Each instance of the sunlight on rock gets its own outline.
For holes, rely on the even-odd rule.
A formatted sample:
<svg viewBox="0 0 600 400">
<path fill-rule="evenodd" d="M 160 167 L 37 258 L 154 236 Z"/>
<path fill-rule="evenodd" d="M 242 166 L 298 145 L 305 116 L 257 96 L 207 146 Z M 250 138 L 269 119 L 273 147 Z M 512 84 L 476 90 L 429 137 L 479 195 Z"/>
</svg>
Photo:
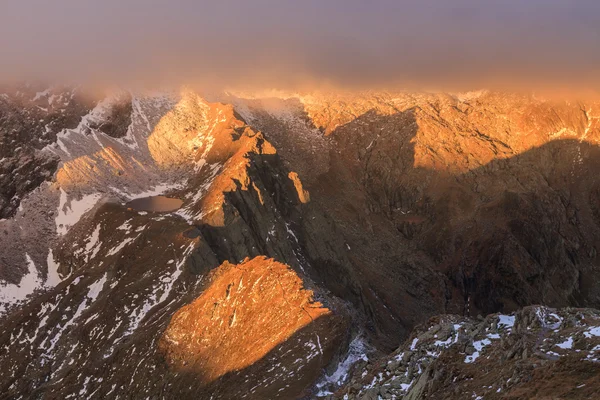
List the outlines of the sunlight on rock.
<svg viewBox="0 0 600 400">
<path fill-rule="evenodd" d="M 299 200 L 303 203 L 308 203 L 310 200 L 310 195 L 308 191 L 304 189 L 301 181 L 297 173 L 295 172 L 290 172 L 288 176 L 289 178 L 293 182 L 297 192 Z"/>
<path fill-rule="evenodd" d="M 210 382 L 230 372 L 246 368 L 264 357 L 277 346 L 282 344 L 302 328 L 310 329 L 309 325 L 319 318 L 329 316 L 332 312 L 314 300 L 312 291 L 304 289 L 302 280 L 286 265 L 261 257 L 236 265 L 226 262 L 215 271 L 211 284 L 195 301 L 179 310 L 172 319 L 159 345 L 166 355 L 169 365 L 178 370 L 196 370 L 205 382 Z M 292 348 L 296 356 L 305 360 L 322 355 L 322 347 L 329 342 L 327 337 L 320 338 L 316 330 L 313 335 L 313 346 L 309 348 L 300 343 Z"/>
</svg>

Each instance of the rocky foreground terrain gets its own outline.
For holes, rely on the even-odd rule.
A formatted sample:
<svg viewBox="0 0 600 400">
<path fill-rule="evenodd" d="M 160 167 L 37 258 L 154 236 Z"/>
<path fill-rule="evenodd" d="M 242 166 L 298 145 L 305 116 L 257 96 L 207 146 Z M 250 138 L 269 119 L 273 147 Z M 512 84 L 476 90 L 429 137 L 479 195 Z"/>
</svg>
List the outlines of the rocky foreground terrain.
<svg viewBox="0 0 600 400">
<path fill-rule="evenodd" d="M 204 93 L 186 89 L 169 93 L 102 92 L 71 88 L 24 85 L 0 89 L 0 370 L 0 399 L 139 399 L 444 398 L 590 398 L 599 397 L 600 279 L 600 103 L 550 100 L 530 95 L 490 92 L 447 94 L 363 92 L 293 93 Z M 181 199 L 181 208 L 161 212 L 137 208 L 130 201 L 158 195 Z"/>
<path fill-rule="evenodd" d="M 350 383 L 327 398 L 359 399 L 394 399 L 405 398 L 464 399 L 468 398 L 489 399 L 554 398 L 588 399 L 597 397 L 600 373 L 600 315 L 596 309 L 564 309 L 558 310 L 535 306 L 525 308 L 513 315 L 491 314 L 484 318 L 476 319 L 448 315 L 438 316 L 415 329 L 409 340 L 391 354 L 373 362 L 363 360 L 356 365 Z"/>
</svg>

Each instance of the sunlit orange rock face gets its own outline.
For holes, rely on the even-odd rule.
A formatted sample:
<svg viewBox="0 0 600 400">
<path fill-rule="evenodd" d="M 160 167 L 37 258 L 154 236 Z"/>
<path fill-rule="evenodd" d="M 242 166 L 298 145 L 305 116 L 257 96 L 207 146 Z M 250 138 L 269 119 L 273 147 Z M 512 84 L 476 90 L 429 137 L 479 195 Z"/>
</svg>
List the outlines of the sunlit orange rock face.
<svg viewBox="0 0 600 400">
<path fill-rule="evenodd" d="M 203 160 L 210 163 L 236 151 L 239 145 L 232 143 L 231 133 L 241 134 L 244 130 L 245 124 L 236 117 L 232 106 L 219 103 L 210 103 L 195 93 L 188 91 L 183 91 L 179 102 L 175 107 L 162 117 L 148 138 L 148 149 L 155 163 L 162 168 L 168 168 L 180 166 L 190 166 L 191 163 Z M 211 149 L 215 150 L 210 154 Z"/>
<path fill-rule="evenodd" d="M 292 398 L 300 394 L 318 375 L 329 362 L 340 341 L 345 325 L 345 319 L 313 300 L 313 292 L 304 288 L 302 280 L 288 266 L 264 257 L 258 257 L 237 265 L 226 262 L 216 269 L 206 290 L 195 301 L 179 310 L 173 317 L 158 346 L 165 355 L 170 368 L 185 375 L 191 375 L 206 385 L 216 382 L 218 387 L 228 387 L 223 398 L 234 398 L 234 392 L 249 398 Z"/>
<path fill-rule="evenodd" d="M 95 185 L 99 186 L 108 182 L 112 177 L 127 174 L 133 175 L 145 172 L 147 168 L 139 161 L 135 157 L 125 158 L 117 151 L 111 147 L 106 147 L 88 156 L 89 155 L 85 155 L 64 163 L 64 164 L 57 172 L 56 179 L 60 186 L 65 189 L 75 188 L 86 185 Z"/>
<path fill-rule="evenodd" d="M 158 165 L 165 167 L 188 163 L 198 149 L 204 150 L 209 146 L 211 129 L 221 121 L 219 110 L 213 107 L 198 96 L 192 93 L 184 92 L 180 101 L 174 108 L 161 119 L 148 139 L 148 148 L 153 158 Z"/>
<path fill-rule="evenodd" d="M 288 176 L 291 181 L 293 182 L 297 192 L 298 196 L 299 199 L 301 203 L 306 203 L 310 201 L 310 196 L 309 192 L 304 189 L 301 181 L 297 173 L 295 172 L 290 172 Z"/>
</svg>

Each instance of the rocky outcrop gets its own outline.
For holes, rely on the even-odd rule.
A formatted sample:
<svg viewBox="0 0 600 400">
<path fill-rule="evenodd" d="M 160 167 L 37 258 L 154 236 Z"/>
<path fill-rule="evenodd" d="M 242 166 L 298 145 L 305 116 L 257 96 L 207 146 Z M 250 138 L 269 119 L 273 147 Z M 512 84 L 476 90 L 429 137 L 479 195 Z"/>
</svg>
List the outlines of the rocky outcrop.
<svg viewBox="0 0 600 400">
<path fill-rule="evenodd" d="M 600 315 L 596 309 L 552 309 L 536 306 L 523 309 L 512 315 L 495 314 L 476 320 L 455 316 L 440 316 L 417 328 L 407 341 L 390 355 L 374 361 L 357 363 L 351 383 L 328 398 L 351 399 L 461 399 L 468 398 L 491 399 L 536 398 L 581 399 L 594 398 L 600 391 Z"/>
<path fill-rule="evenodd" d="M 203 391 L 215 398 L 294 398 L 303 393 L 320 374 L 321 370 L 328 365 L 334 353 L 343 341 L 347 322 L 344 316 L 333 312 L 314 300 L 312 291 L 304 289 L 302 280 L 287 266 L 263 257 L 258 257 L 236 265 L 225 263 L 211 273 L 211 277 L 200 297 L 176 312 L 159 343 L 159 347 L 165 354 L 170 369 L 196 378 L 190 381 L 193 390 L 185 390 L 199 396 Z"/>
<path fill-rule="evenodd" d="M 100 118 L 90 120 L 88 125 L 89 131 L 98 131 L 104 133 L 109 136 L 115 138 L 122 138 L 126 136 L 132 123 L 133 106 L 132 103 L 133 98 L 130 93 L 123 92 L 112 98 L 110 104 L 109 102 Z"/>
<path fill-rule="evenodd" d="M 176 165 L 181 166 L 189 165 L 195 155 L 200 157 L 204 152 L 209 150 L 214 140 L 212 134 L 217 124 L 230 121 L 220 119 L 222 106 L 211 105 L 195 93 L 187 91 L 182 97 L 181 101 L 161 119 L 148 139 L 148 147 L 153 158 L 158 165 L 165 167 Z"/>
</svg>

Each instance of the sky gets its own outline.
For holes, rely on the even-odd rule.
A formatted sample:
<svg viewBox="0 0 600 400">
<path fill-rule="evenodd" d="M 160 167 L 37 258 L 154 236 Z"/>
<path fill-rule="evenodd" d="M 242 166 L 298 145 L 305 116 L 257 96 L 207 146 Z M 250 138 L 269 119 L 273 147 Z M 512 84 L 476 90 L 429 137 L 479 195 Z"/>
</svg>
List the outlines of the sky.
<svg viewBox="0 0 600 400">
<path fill-rule="evenodd" d="M 323 82 L 345 86 L 416 85 L 426 87 L 444 86 L 477 87 L 489 85 L 553 85 L 595 87 L 600 86 L 600 0 L 420 0 L 304 0 L 300 1 L 240 0 L 1 0 L 0 7 L 0 80 L 31 79 L 104 83 L 210 83 L 222 85 L 290 86 Z"/>
</svg>

